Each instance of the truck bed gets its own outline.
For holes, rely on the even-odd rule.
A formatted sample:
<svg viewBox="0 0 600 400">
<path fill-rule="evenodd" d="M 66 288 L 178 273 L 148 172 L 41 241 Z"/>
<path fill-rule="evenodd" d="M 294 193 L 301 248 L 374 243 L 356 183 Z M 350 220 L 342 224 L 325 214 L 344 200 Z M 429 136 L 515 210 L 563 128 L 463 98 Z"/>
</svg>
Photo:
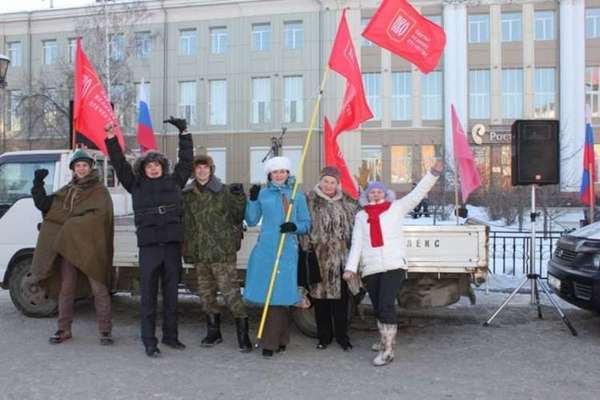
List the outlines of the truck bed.
<svg viewBox="0 0 600 400">
<path fill-rule="evenodd" d="M 488 235 L 487 227 L 482 225 L 439 225 L 435 226 L 413 225 L 408 225 L 403 227 L 405 234 L 408 266 L 409 272 L 420 273 L 468 273 L 487 268 L 488 260 Z M 115 224 L 115 245 L 114 266 L 119 267 L 138 267 L 138 251 L 132 216 L 118 217 Z M 252 227 L 245 232 L 237 262 L 238 269 L 246 269 L 249 255 L 255 243 L 259 231 L 259 227 Z M 184 268 L 192 268 L 190 264 L 184 264 Z"/>
</svg>

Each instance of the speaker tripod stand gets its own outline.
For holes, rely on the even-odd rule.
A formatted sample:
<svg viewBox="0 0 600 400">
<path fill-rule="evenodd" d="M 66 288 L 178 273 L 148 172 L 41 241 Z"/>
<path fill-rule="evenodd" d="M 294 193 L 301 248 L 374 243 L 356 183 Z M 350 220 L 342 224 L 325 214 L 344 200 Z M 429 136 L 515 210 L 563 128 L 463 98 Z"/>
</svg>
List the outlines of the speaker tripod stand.
<svg viewBox="0 0 600 400">
<path fill-rule="evenodd" d="M 523 286 L 528 282 L 530 283 L 531 293 L 530 304 L 537 306 L 538 318 L 543 318 L 540 300 L 539 288 L 542 289 L 573 336 L 577 336 L 577 332 L 563 311 L 553 297 L 542 281 L 540 275 L 535 272 L 535 253 L 536 231 L 536 219 L 539 214 L 536 210 L 535 196 L 536 192 L 535 185 L 531 185 L 531 211 L 530 215 L 531 227 L 531 234 L 529 262 L 527 266 L 527 275 L 523 280 L 516 288 L 504 301 L 488 320 L 482 326 L 490 326 L 491 322 L 495 319 L 509 302 L 513 299 Z"/>
</svg>

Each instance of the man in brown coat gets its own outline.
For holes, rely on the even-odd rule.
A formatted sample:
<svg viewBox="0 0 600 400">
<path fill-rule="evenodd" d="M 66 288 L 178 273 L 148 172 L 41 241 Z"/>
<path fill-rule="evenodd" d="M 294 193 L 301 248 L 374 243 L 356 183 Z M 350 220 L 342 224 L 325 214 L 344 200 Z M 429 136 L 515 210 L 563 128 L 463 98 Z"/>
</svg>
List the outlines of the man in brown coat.
<svg viewBox="0 0 600 400">
<path fill-rule="evenodd" d="M 78 278 L 83 277 L 93 293 L 100 335 L 100 343 L 104 345 L 112 345 L 111 301 L 108 289 L 111 274 L 113 255 L 113 209 L 111 196 L 93 167 L 95 161 L 82 149 L 78 149 L 72 154 L 69 167 L 73 172 L 73 179 L 65 186 L 52 195 L 47 195 L 44 186 L 44 178 L 49 174 L 46 169 L 36 170 L 32 193 L 35 205 L 44 215 L 33 259 L 32 272 L 37 282 L 53 296 L 58 293 L 58 331 L 48 339 L 54 345 L 72 338 L 71 328 L 73 317 L 74 301 L 78 287 Z"/>
</svg>

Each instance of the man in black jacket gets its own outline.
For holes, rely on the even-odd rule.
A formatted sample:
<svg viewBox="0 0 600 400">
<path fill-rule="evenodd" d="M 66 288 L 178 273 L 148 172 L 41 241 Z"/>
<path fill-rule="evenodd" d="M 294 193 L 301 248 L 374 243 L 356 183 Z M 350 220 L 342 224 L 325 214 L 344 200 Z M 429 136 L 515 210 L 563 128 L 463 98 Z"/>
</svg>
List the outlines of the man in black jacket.
<svg viewBox="0 0 600 400">
<path fill-rule="evenodd" d="M 164 309 L 162 343 L 172 348 L 182 350 L 186 346 L 178 340 L 177 319 L 177 304 L 179 276 L 181 267 L 181 248 L 184 237 L 182 220 L 183 212 L 183 204 L 181 190 L 185 185 L 192 172 L 193 150 L 192 136 L 187 132 L 186 120 L 172 117 L 166 121 L 179 129 L 179 161 L 170 175 L 168 159 L 162 154 L 154 151 L 147 152 L 138 159 L 133 167 L 125 160 L 120 146 L 112 131 L 112 124 L 106 127 L 107 138 L 106 143 L 111 162 L 122 185 L 132 196 L 139 254 L 141 301 L 141 334 L 146 353 L 150 357 L 157 357 L 160 353 L 155 331 L 159 277 L 162 284 L 163 303 Z"/>
</svg>

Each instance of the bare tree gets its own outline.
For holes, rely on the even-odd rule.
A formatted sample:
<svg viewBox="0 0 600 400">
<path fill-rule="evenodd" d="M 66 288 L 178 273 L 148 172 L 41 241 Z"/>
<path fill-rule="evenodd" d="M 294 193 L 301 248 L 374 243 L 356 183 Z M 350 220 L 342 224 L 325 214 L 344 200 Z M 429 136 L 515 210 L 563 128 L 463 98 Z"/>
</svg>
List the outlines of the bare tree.
<svg viewBox="0 0 600 400">
<path fill-rule="evenodd" d="M 103 6 L 89 6 L 87 14 L 76 21 L 75 35 L 82 38 L 82 43 L 87 56 L 109 92 L 118 119 L 124 132 L 132 132 L 136 105 L 136 90 L 131 62 L 135 58 L 144 59 L 147 54 L 149 44 L 156 39 L 158 33 L 144 32 L 143 38 L 134 31 L 135 23 L 147 18 L 149 13 L 142 1 L 111 4 L 106 13 Z M 73 55 L 70 50 L 65 57 L 58 60 L 50 73 L 41 73 L 31 84 L 31 91 L 23 94 L 18 104 L 19 112 L 24 118 L 24 125 L 28 129 L 23 129 L 20 138 L 28 143 L 28 148 L 41 139 L 45 146 L 66 146 L 69 142 L 69 103 L 73 97 L 74 74 Z"/>
</svg>

